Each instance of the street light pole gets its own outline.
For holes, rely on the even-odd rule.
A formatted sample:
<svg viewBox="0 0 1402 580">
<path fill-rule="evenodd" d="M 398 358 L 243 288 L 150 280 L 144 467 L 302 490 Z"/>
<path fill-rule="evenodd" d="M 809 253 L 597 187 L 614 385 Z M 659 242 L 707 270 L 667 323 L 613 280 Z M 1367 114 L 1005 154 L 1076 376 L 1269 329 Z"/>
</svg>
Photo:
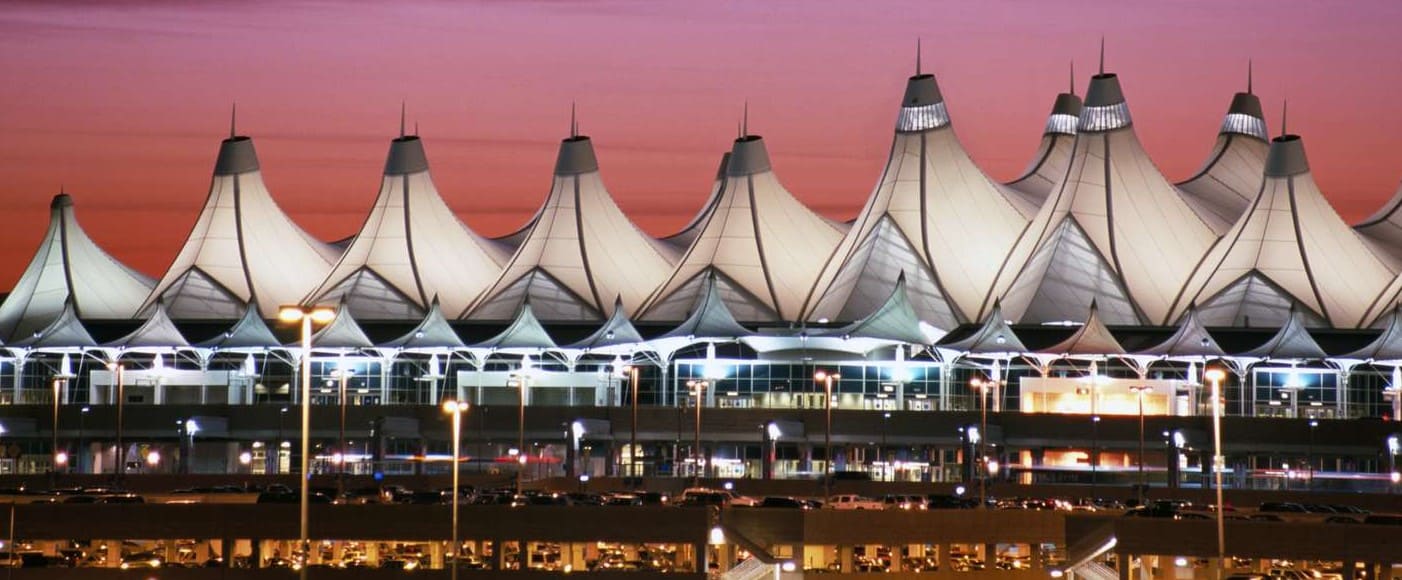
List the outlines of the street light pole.
<svg viewBox="0 0 1402 580">
<path fill-rule="evenodd" d="M 285 323 L 300 323 L 300 340 L 301 352 L 300 369 L 301 421 L 299 523 L 300 577 L 305 579 L 309 562 L 309 485 L 310 477 L 309 464 L 310 442 L 311 379 L 312 333 L 313 323 L 323 324 L 328 323 L 335 318 L 336 311 L 324 307 L 282 306 L 279 311 L 279 320 Z"/>
<path fill-rule="evenodd" d="M 1098 426 L 1101 418 L 1098 414 L 1092 416 L 1092 447 L 1090 453 L 1090 461 L 1092 473 L 1092 501 L 1096 499 L 1096 492 L 1098 485 L 1098 469 L 1099 457 Z"/>
<path fill-rule="evenodd" d="M 1306 487 L 1307 491 L 1312 491 L 1314 487 L 1313 482 L 1314 470 L 1315 472 L 1313 452 L 1315 431 L 1319 424 L 1317 420 L 1311 419 L 1308 424 L 1309 428 L 1309 436 L 1307 448 L 1307 456 Z"/>
<path fill-rule="evenodd" d="M 1218 368 L 1206 370 L 1204 374 L 1211 384 L 1211 401 L 1213 417 L 1213 439 L 1214 453 L 1213 462 L 1215 497 L 1216 501 L 1217 553 L 1218 560 L 1217 573 L 1219 580 L 1224 574 L 1225 564 L 1225 540 L 1224 507 L 1222 483 L 1222 474 L 1224 463 L 1221 447 L 1221 383 L 1225 376 L 1225 372 Z"/>
<path fill-rule="evenodd" d="M 345 466 L 347 457 L 346 446 L 346 436 L 347 388 L 348 376 L 354 373 L 344 367 L 344 356 L 338 364 L 337 372 L 339 380 L 339 404 L 340 418 L 337 452 L 341 458 L 338 464 L 338 492 L 344 493 Z"/>
<path fill-rule="evenodd" d="M 118 362 L 108 363 L 108 369 L 115 373 L 116 401 L 116 445 L 115 456 L 117 464 L 114 477 L 119 486 L 123 478 L 126 467 L 126 449 L 124 445 L 124 406 L 125 402 L 124 389 L 124 365 Z"/>
<path fill-rule="evenodd" d="M 90 406 L 84 406 L 80 409 L 76 448 L 78 455 L 74 460 L 76 460 L 79 473 L 84 473 L 84 459 L 88 453 L 85 447 L 85 436 L 84 432 L 86 416 L 90 411 Z"/>
<path fill-rule="evenodd" d="M 525 408 L 527 393 L 527 388 L 526 375 L 522 372 L 519 379 L 518 432 L 518 465 L 516 483 L 516 493 L 521 494 L 525 468 L 527 460 L 527 451 L 524 445 L 524 434 Z"/>
<path fill-rule="evenodd" d="M 1152 391 L 1151 387 L 1145 385 L 1143 386 L 1133 386 L 1128 390 L 1137 395 L 1139 422 L 1139 438 L 1138 463 L 1139 486 L 1140 490 L 1138 494 L 1142 505 L 1146 497 L 1146 491 L 1147 483 L 1145 471 L 1145 428 L 1144 397 L 1146 392 Z"/>
<path fill-rule="evenodd" d="M 630 438 L 630 476 L 641 477 L 638 454 L 637 432 L 639 403 L 638 399 L 639 379 L 639 368 L 631 364 L 628 368 L 631 384 L 631 407 Z"/>
<path fill-rule="evenodd" d="M 697 381 L 693 380 L 686 383 L 695 398 L 695 408 L 693 454 L 694 482 L 698 484 L 701 477 L 705 475 L 702 465 L 704 455 L 701 449 L 701 415 L 704 391 L 709 385 L 708 381 Z"/>
<path fill-rule="evenodd" d="M 987 467 L 986 441 L 988 436 L 987 431 L 987 392 L 993 385 L 993 380 L 986 380 L 976 376 L 971 381 L 971 385 L 979 394 L 981 420 L 978 436 L 978 457 L 975 464 L 979 466 L 977 477 L 979 481 L 979 509 L 986 509 L 986 489 L 988 476 Z"/>
<path fill-rule="evenodd" d="M 56 483 L 58 470 L 61 464 L 65 464 L 67 461 L 66 453 L 60 453 L 58 446 L 59 412 L 61 388 L 61 384 L 64 379 L 58 377 L 54 377 L 52 382 L 53 392 L 53 400 L 51 446 L 52 460 L 53 464 L 51 470 L 50 485 L 52 486 Z"/>
<path fill-rule="evenodd" d="M 443 407 L 444 412 L 450 414 L 452 418 L 452 458 L 451 539 L 451 552 L 453 560 L 451 567 L 451 580 L 457 579 L 461 547 L 459 539 L 459 500 L 460 478 L 460 451 L 462 414 L 468 410 L 469 404 L 465 402 L 458 402 L 450 399 L 444 402 Z"/>
<path fill-rule="evenodd" d="M 819 370 L 814 375 L 816 380 L 824 384 L 825 421 L 824 442 L 825 449 L 824 490 L 824 502 L 831 496 L 831 482 L 833 475 L 833 463 L 831 438 L 832 430 L 832 392 L 833 382 L 840 379 L 840 374 Z"/>
</svg>

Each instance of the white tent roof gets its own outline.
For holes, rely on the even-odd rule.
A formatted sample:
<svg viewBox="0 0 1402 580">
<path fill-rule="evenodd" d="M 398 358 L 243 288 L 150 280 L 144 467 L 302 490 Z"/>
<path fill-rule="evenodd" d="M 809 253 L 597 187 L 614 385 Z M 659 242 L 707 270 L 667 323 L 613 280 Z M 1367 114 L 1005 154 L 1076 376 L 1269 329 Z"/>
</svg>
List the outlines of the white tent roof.
<svg viewBox="0 0 1402 580">
<path fill-rule="evenodd" d="M 638 308 L 651 290 L 663 281 L 672 267 L 670 248 L 639 230 L 616 205 L 603 183 L 591 140 L 586 136 L 573 135 L 561 142 L 551 191 L 530 226 L 528 233 L 493 285 L 462 316 L 480 320 L 506 320 L 528 300 L 545 320 L 559 321 L 602 320 L 612 313 L 614 297 L 620 297 L 630 312 Z"/>
<path fill-rule="evenodd" d="M 616 353 L 621 354 L 630 352 L 636 349 L 644 342 L 640 334 L 628 318 L 621 304 L 621 299 L 617 299 L 613 313 L 608 320 L 589 336 L 568 346 L 569 349 L 608 353 Z"/>
<path fill-rule="evenodd" d="M 1086 322 L 1068 338 L 1050 347 L 1040 350 L 1041 353 L 1069 356 L 1088 356 L 1121 355 L 1126 352 L 1119 342 L 1110 332 L 1100 318 L 1096 304 L 1092 302 Z"/>
<path fill-rule="evenodd" d="M 1013 330 L 1002 313 L 1001 305 L 996 302 L 982 326 L 974 333 L 960 340 L 940 345 L 942 348 L 974 354 L 1012 354 L 1029 352 L 1027 348 Z"/>
<path fill-rule="evenodd" d="M 282 346 L 260 315 L 257 308 L 251 303 L 247 303 L 242 316 L 231 328 L 212 339 L 199 344 L 200 347 L 219 349 L 257 349 L 276 348 Z"/>
<path fill-rule="evenodd" d="M 94 347 L 98 345 L 80 321 L 72 299 L 64 301 L 64 306 L 57 317 L 50 322 L 47 326 L 11 343 L 11 347 L 22 347 L 32 349 L 64 349 Z"/>
<path fill-rule="evenodd" d="M 1073 161 L 1021 241 L 1009 255 L 996 291 L 1003 295 L 1003 305 L 1014 320 L 1030 323 L 1061 321 L 1080 317 L 1094 300 L 1107 324 L 1166 324 L 1185 280 L 1216 237 L 1153 165 L 1134 133 L 1129 111 L 1116 76 L 1102 73 L 1092 78 L 1080 118 Z"/>
<path fill-rule="evenodd" d="M 1290 305 L 1299 307 L 1299 315 L 1311 325 L 1350 328 L 1366 326 L 1377 316 L 1371 314 L 1375 300 L 1393 278 L 1389 272 L 1331 207 L 1311 177 L 1302 140 L 1292 134 L 1273 139 L 1264 172 L 1265 179 L 1249 209 L 1203 259 L 1187 286 L 1181 303 L 1197 302 L 1203 323 L 1213 326 L 1271 326 L 1283 324 Z"/>
<path fill-rule="evenodd" d="M 805 207 L 781 186 L 772 168 L 762 137 L 747 135 L 735 140 L 719 197 L 700 225 L 700 231 L 674 270 L 644 304 L 638 319 L 653 321 L 683 320 L 700 296 L 710 272 L 716 274 L 715 282 L 730 310 L 746 321 L 797 320 L 803 303 L 827 257 L 843 236 L 840 228 Z"/>
<path fill-rule="evenodd" d="M 684 320 L 676 327 L 653 340 L 683 338 L 690 340 L 732 340 L 752 334 L 749 330 L 737 322 L 730 310 L 717 283 L 717 277 L 713 272 L 701 273 L 701 285 L 695 302 Z"/>
<path fill-rule="evenodd" d="M 122 319 L 131 318 L 148 294 L 154 282 L 148 277 L 125 266 L 106 253 L 89 238 L 76 220 L 71 197 L 64 192 L 52 199 L 49 226 L 32 260 L 0 307 L 0 340 L 12 340 L 25 337 L 49 324 L 62 312 L 66 300 L 71 297 L 78 313 L 87 319 Z"/>
<path fill-rule="evenodd" d="M 247 302 L 253 300 L 263 312 L 274 313 L 280 305 L 296 303 L 323 278 L 338 251 L 306 234 L 283 213 L 266 188 L 251 138 L 235 135 L 222 141 L 208 198 L 181 251 L 141 307 L 143 314 L 163 299 L 172 317 L 179 319 L 236 319 Z"/>
<path fill-rule="evenodd" d="M 557 345 L 545 330 L 534 314 L 531 302 L 523 302 L 518 308 L 517 312 L 510 325 L 499 334 L 480 343 L 472 345 L 472 348 L 523 352 L 537 351 L 547 349 L 555 349 Z"/>
<path fill-rule="evenodd" d="M 1383 207 L 1355 227 L 1364 240 L 1378 257 L 1388 264 L 1393 271 L 1402 271 L 1402 185 L 1400 185 L 1392 197 Z"/>
<path fill-rule="evenodd" d="M 1272 359 L 1314 359 L 1323 358 L 1327 355 L 1309 333 L 1305 324 L 1305 319 L 1301 311 L 1292 306 L 1284 323 L 1275 335 L 1263 345 L 1241 354 L 1242 356 Z"/>
<path fill-rule="evenodd" d="M 843 327 L 822 333 L 820 335 L 848 338 L 874 339 L 908 344 L 925 345 L 933 344 L 946 332 L 921 321 L 909 297 L 906 277 L 902 273 L 897 279 L 893 288 L 882 305 L 865 317 Z"/>
<path fill-rule="evenodd" d="M 1391 313 L 1383 319 L 1386 323 L 1383 330 L 1376 339 L 1363 348 L 1344 355 L 1338 358 L 1345 358 L 1376 361 L 1402 361 L 1402 307 L 1394 307 Z"/>
<path fill-rule="evenodd" d="M 675 234 L 660 239 L 665 243 L 673 248 L 676 257 L 673 261 L 678 261 L 701 232 L 707 218 L 715 211 L 715 207 L 722 198 L 723 188 L 727 182 L 726 173 L 731 153 L 727 150 L 722 156 L 713 185 L 712 191 L 705 203 L 688 224 Z"/>
<path fill-rule="evenodd" d="M 1076 129 L 1082 107 L 1081 99 L 1073 92 L 1058 94 L 1046 124 L 1038 149 L 1021 175 L 1007 184 L 1008 188 L 1023 199 L 1023 203 L 1039 209 L 1052 190 L 1066 173 L 1074 152 Z"/>
<path fill-rule="evenodd" d="M 1200 320 L 1195 306 L 1191 306 L 1179 322 L 1179 326 L 1169 338 L 1154 346 L 1140 351 L 1135 354 L 1159 356 L 1170 358 L 1193 357 L 1224 357 L 1225 352 L 1207 330 Z"/>
<path fill-rule="evenodd" d="M 1199 170 L 1188 180 L 1178 185 L 1189 205 L 1219 235 L 1225 233 L 1247 209 L 1259 189 L 1268 147 L 1268 134 L 1259 98 L 1251 93 L 1248 84 L 1248 92 L 1235 94 L 1221 125 L 1215 146 Z"/>
<path fill-rule="evenodd" d="M 384 347 L 411 349 L 447 349 L 464 348 L 465 344 L 444 317 L 438 298 L 434 297 L 424 318 L 414 329 L 402 336 L 383 344 Z"/>
<path fill-rule="evenodd" d="M 1006 255 L 1022 234 L 1036 206 L 1025 206 L 1026 215 L 1003 189 L 980 170 L 963 148 L 953 130 L 934 76 L 921 73 L 909 79 L 897 122 L 893 146 L 882 177 L 865 206 L 825 266 L 805 305 L 804 319 L 852 321 L 866 316 L 881 306 L 902 273 L 919 318 L 941 328 L 952 328 L 975 317 L 998 275 L 999 261 L 989 257 Z"/>
<path fill-rule="evenodd" d="M 348 349 L 369 348 L 375 345 L 363 331 L 346 304 L 342 303 L 338 308 L 334 319 L 312 336 L 311 343 L 313 349 Z M 288 346 L 298 346 L 294 344 Z"/>
<path fill-rule="evenodd" d="M 170 318 L 164 303 L 158 303 L 150 318 L 134 331 L 118 339 L 108 342 L 103 346 L 121 348 L 160 348 L 189 347 L 189 343 Z"/>
<path fill-rule="evenodd" d="M 379 194 L 361 230 L 329 275 L 306 298 L 306 302 L 342 302 L 362 320 L 413 320 L 422 317 L 434 296 L 443 297 L 443 307 L 455 313 L 468 306 L 498 274 L 507 253 L 497 244 L 476 234 L 462 223 L 442 199 L 432 180 L 422 141 L 417 135 L 401 136 L 391 142 Z"/>
</svg>

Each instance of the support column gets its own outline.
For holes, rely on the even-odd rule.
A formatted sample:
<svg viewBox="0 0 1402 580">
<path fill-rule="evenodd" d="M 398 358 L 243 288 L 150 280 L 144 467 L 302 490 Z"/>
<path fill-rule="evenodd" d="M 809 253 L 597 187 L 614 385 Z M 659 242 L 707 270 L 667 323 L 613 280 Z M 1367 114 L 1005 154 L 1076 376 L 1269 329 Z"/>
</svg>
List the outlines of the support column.
<svg viewBox="0 0 1402 580">
<path fill-rule="evenodd" d="M 119 567 L 122 557 L 121 550 L 121 540 L 109 539 L 106 543 L 107 563 L 108 567 Z"/>
<path fill-rule="evenodd" d="M 853 560 L 854 558 L 854 547 L 850 545 L 842 545 L 838 547 L 838 553 L 841 572 L 847 574 L 854 572 Z"/>
<path fill-rule="evenodd" d="M 1132 556 L 1126 553 L 1120 552 L 1116 552 L 1116 568 L 1119 580 L 1130 580 L 1130 572 Z"/>
<path fill-rule="evenodd" d="M 380 548 L 379 541 L 371 541 L 366 544 L 365 555 L 366 553 L 366 565 L 371 568 L 378 568 L 380 564 L 379 546 Z"/>
<path fill-rule="evenodd" d="M 263 550 L 263 540 L 257 538 L 249 539 L 250 547 L 249 563 L 251 568 L 262 568 Z"/>
<path fill-rule="evenodd" d="M 444 568 L 444 543 L 435 541 L 429 543 L 429 567 L 436 570 Z"/>
</svg>

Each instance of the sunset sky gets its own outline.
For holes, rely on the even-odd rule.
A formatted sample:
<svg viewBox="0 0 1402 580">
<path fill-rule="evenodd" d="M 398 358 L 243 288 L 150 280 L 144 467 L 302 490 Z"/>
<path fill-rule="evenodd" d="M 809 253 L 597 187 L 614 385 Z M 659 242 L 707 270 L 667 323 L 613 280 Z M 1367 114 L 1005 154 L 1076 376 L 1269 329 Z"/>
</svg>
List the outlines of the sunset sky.
<svg viewBox="0 0 1402 580">
<path fill-rule="evenodd" d="M 780 180 L 805 203 L 834 218 L 852 218 L 880 175 L 905 79 L 913 72 L 916 37 L 923 38 L 925 69 L 937 75 L 958 134 L 975 159 L 998 180 L 1012 179 L 1031 158 L 1054 95 L 1067 87 L 1068 63 L 1075 59 L 1078 94 L 1094 70 L 1099 37 L 1107 38 L 1107 70 L 1119 73 L 1143 143 L 1168 178 L 1181 181 L 1204 160 L 1232 93 L 1245 87 L 1247 59 L 1255 61 L 1255 90 L 1264 100 L 1272 134 L 1278 132 L 1282 99 L 1289 98 L 1289 130 L 1304 136 L 1317 180 L 1347 221 L 1356 222 L 1385 203 L 1402 173 L 1402 1 L 1181 0 L 1165 2 L 1007 0 L 891 2 L 432 1 L 377 3 L 331 0 L 303 1 L 49 0 L 5 2 L 0 17 L 0 292 L 14 284 L 46 227 L 48 200 L 63 187 L 75 196 L 79 219 L 99 244 L 128 264 L 157 277 L 173 258 L 205 199 L 218 142 L 228 134 L 230 103 L 238 102 L 240 132 L 254 137 L 269 188 L 285 210 L 307 230 L 327 240 L 354 234 L 375 196 L 389 139 L 397 134 L 401 100 L 423 135 L 439 191 L 470 227 L 491 236 L 518 229 L 547 194 L 558 140 L 568 134 L 570 102 L 578 102 L 581 130 L 594 138 L 605 180 L 621 207 L 647 232 L 664 236 L 682 225 L 705 199 L 720 153 L 729 148 L 743 104 L 749 102 L 751 132 L 765 135 Z"/>
</svg>

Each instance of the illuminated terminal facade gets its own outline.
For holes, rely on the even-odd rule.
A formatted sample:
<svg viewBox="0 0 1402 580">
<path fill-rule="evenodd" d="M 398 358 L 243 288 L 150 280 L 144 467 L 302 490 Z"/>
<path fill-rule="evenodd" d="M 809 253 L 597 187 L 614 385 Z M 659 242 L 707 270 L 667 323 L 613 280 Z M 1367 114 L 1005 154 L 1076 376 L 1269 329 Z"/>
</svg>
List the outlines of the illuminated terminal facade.
<svg viewBox="0 0 1402 580">
<path fill-rule="evenodd" d="M 977 439 L 1019 480 L 1121 481 L 1146 464 L 1159 485 L 1187 483 L 1206 466 L 1204 421 L 1218 405 L 1229 423 L 1227 449 L 1237 486 L 1280 486 L 1302 468 L 1323 485 L 1386 489 L 1396 472 L 1402 325 L 1394 307 L 1402 291 L 1399 198 L 1357 228 L 1343 223 L 1316 187 L 1299 136 L 1268 137 L 1259 99 L 1249 91 L 1235 94 L 1208 162 L 1183 183 L 1163 178 L 1140 145 L 1117 75 L 1093 75 L 1083 100 L 1073 89 L 1057 96 L 1036 156 L 1018 179 L 1002 184 L 984 175 L 960 144 L 935 77 L 917 70 L 902 97 L 890 159 L 862 210 L 851 223 L 832 221 L 807 208 L 780 183 L 763 140 L 745 130 L 725 154 L 702 210 L 680 233 L 654 240 L 633 225 L 608 194 L 592 142 L 573 127 L 561 144 L 549 193 L 530 223 L 497 240 L 476 234 L 453 215 L 433 183 L 422 139 L 402 132 L 391 144 L 378 196 L 362 229 L 346 242 L 325 244 L 284 216 L 267 189 L 251 139 L 232 133 L 220 146 L 210 192 L 189 237 L 168 270 L 155 280 L 122 265 L 83 233 L 67 193 L 53 199 L 50 227 L 24 274 L 0 307 L 0 436 L 7 442 L 0 473 L 116 471 L 275 473 L 294 471 L 301 403 L 313 405 L 314 469 L 386 474 L 440 472 L 448 444 L 438 406 L 449 399 L 471 404 L 464 439 L 482 470 L 537 469 L 538 474 L 681 475 L 811 477 L 834 471 L 865 471 L 889 480 L 942 481 L 971 477 Z M 289 305 L 327 309 L 308 337 L 275 318 Z"/>
</svg>

